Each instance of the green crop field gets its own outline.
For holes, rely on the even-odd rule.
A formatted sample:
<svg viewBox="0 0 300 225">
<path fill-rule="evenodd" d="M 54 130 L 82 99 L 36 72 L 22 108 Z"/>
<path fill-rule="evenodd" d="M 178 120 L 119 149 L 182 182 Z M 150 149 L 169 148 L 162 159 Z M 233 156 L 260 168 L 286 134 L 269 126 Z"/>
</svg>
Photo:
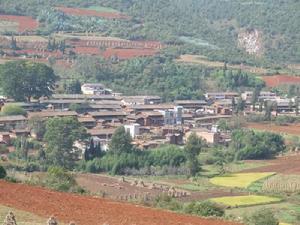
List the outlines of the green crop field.
<svg viewBox="0 0 300 225">
<path fill-rule="evenodd" d="M 87 8 L 84 9 L 94 10 L 100 12 L 105 12 L 114 13 L 118 13 L 118 11 L 112 8 L 99 6 L 91 6 Z"/>
<path fill-rule="evenodd" d="M 243 206 L 258 205 L 263 204 L 267 204 L 279 202 L 282 200 L 279 198 L 266 196 L 250 195 L 248 196 L 242 196 L 228 197 L 212 198 L 211 201 L 224 205 L 234 207 Z"/>
<path fill-rule="evenodd" d="M 267 177 L 274 175 L 276 173 L 235 173 L 237 174 L 232 174 L 225 176 L 219 177 L 215 177 L 211 179 L 210 180 L 211 183 L 219 186 L 243 188 L 246 188 L 254 182 Z"/>
</svg>

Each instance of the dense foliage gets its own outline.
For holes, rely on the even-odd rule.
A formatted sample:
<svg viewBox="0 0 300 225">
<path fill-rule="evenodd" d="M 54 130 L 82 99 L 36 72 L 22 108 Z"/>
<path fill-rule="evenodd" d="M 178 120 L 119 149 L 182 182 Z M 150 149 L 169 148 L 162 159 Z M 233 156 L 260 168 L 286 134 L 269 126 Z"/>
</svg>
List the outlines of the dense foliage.
<svg viewBox="0 0 300 225">
<path fill-rule="evenodd" d="M 25 115 L 27 114 L 25 110 L 21 107 L 15 104 L 7 104 L 1 108 L 1 115 L 6 116 L 21 115 Z"/>
<path fill-rule="evenodd" d="M 44 64 L 39 63 L 35 63 L 24 61 L 12 61 L 0 66 L 0 82 L 3 93 L 7 96 L 13 98 L 17 101 L 30 101 L 32 97 L 37 98 L 44 96 L 48 97 L 52 94 L 55 86 L 56 78 L 52 69 Z"/>
<path fill-rule="evenodd" d="M 256 211 L 251 215 L 251 216 L 246 219 L 246 224 L 251 225 L 267 225 L 265 224 L 272 225 L 279 225 L 279 221 L 275 218 L 274 213 L 269 209 L 260 209 Z"/>
<path fill-rule="evenodd" d="M 6 171 L 3 166 L 0 165 L 0 179 L 1 179 L 5 178 L 7 174 L 6 175 Z"/>
<path fill-rule="evenodd" d="M 214 203 L 207 201 L 203 202 L 192 202 L 185 206 L 184 211 L 185 213 L 192 214 L 204 217 L 213 217 L 211 216 L 218 217 L 222 217 L 225 213 L 224 209 L 220 206 Z"/>
<path fill-rule="evenodd" d="M 232 142 L 230 148 L 235 152 L 236 158 L 241 160 L 248 159 L 266 159 L 271 158 L 275 156 L 279 153 L 285 151 L 285 145 L 283 137 L 280 135 L 268 132 L 256 132 L 249 130 L 235 130 L 232 135 Z"/>
<path fill-rule="evenodd" d="M 58 118 L 49 119 L 46 124 L 46 132 L 44 137 L 44 141 L 48 144 L 46 144 L 45 159 L 48 164 L 63 167 L 68 169 L 72 169 L 79 155 L 79 149 L 75 146 L 75 142 L 83 142 L 87 139 L 87 134 L 85 128 L 80 124 L 76 118 L 68 117 Z"/>
</svg>

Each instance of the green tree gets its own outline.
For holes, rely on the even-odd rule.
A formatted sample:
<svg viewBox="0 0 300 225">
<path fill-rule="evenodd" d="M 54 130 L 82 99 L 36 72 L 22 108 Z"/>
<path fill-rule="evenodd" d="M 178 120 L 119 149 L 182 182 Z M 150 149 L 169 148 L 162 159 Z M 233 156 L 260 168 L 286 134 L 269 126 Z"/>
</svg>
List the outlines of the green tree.
<svg viewBox="0 0 300 225">
<path fill-rule="evenodd" d="M 28 124 L 29 124 L 29 128 L 36 134 L 36 138 L 39 140 L 42 140 L 45 134 L 46 130 L 46 122 L 41 118 L 37 116 L 35 117 L 30 118 Z"/>
<path fill-rule="evenodd" d="M 25 115 L 27 114 L 25 110 L 21 107 L 15 104 L 7 104 L 3 107 L 2 107 L 1 111 L 2 115 L 6 116 L 19 115 Z"/>
<path fill-rule="evenodd" d="M 132 139 L 129 133 L 124 130 L 126 129 L 122 126 L 118 128 L 117 128 L 113 135 L 111 140 L 109 144 L 109 149 L 112 153 L 119 154 L 124 153 L 128 153 L 132 152 L 133 148 L 132 143 L 131 145 Z"/>
<path fill-rule="evenodd" d="M 46 132 L 44 138 L 46 142 L 46 149 L 45 153 L 48 164 L 59 166 L 70 169 L 72 169 L 79 155 L 79 149 L 74 146 L 76 140 L 80 142 L 86 141 L 87 136 L 86 130 L 78 121 L 78 120 L 72 117 L 67 117 L 63 118 L 55 118 L 47 120 L 46 128 Z"/>
<path fill-rule="evenodd" d="M 262 87 L 256 86 L 253 92 L 251 102 L 253 111 L 255 111 L 255 107 L 259 97 L 261 88 Z"/>
<path fill-rule="evenodd" d="M 187 156 L 188 166 L 190 171 L 190 175 L 193 176 L 195 176 L 198 171 L 200 170 L 200 166 L 198 158 L 198 156 L 201 151 L 203 144 L 203 139 L 198 137 L 196 133 L 194 132 L 192 133 L 191 133 L 187 140 L 186 146 L 185 147 L 185 151 Z"/>
<path fill-rule="evenodd" d="M 7 174 L 6 171 L 3 166 L 0 165 L 0 179 L 1 179 L 5 178 Z"/>
<path fill-rule="evenodd" d="M 51 96 L 55 87 L 55 83 L 57 78 L 54 74 L 53 70 L 45 64 L 29 62 L 30 61 L 15 61 L 6 63 L 0 67 L 0 77 L 1 87 L 4 94 L 15 99 L 17 101 L 23 101 L 25 100 L 30 101 L 32 97 L 37 98 L 44 96 Z"/>
<path fill-rule="evenodd" d="M 70 84 L 66 85 L 66 93 L 71 94 L 79 94 L 83 93 L 81 91 L 81 84 L 79 80 L 74 80 L 76 81 L 72 81 Z"/>
<path fill-rule="evenodd" d="M 274 213 L 269 209 L 260 209 L 256 211 L 248 218 L 246 218 L 246 221 L 247 225 L 279 225 L 279 221 L 275 218 Z"/>
</svg>

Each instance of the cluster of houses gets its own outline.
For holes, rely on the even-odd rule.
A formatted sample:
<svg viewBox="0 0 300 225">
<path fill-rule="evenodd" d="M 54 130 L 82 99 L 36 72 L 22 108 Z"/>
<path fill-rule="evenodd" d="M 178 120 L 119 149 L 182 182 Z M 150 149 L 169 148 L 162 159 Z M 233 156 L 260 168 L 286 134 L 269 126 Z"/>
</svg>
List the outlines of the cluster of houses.
<svg viewBox="0 0 300 225">
<path fill-rule="evenodd" d="M 125 96 L 118 94 L 114 94 L 111 90 L 107 89 L 101 84 L 84 84 L 82 87 L 82 94 L 55 94 L 50 98 L 43 98 L 36 102 L 26 103 L 14 103 L 19 105 L 27 111 L 27 116 L 0 116 L 0 139 L 1 143 L 9 144 L 12 137 L 27 136 L 36 137 L 35 131 L 29 129 L 28 122 L 34 118 L 46 119 L 56 117 L 76 117 L 81 124 L 86 128 L 88 133 L 93 137 L 94 141 L 101 144 L 103 149 L 107 149 L 107 146 L 113 134 L 118 127 L 123 126 L 129 132 L 133 139 L 134 144 L 142 149 L 148 149 L 156 147 L 162 144 L 171 144 L 182 145 L 191 133 L 195 132 L 201 137 L 206 140 L 208 144 L 227 143 L 230 139 L 230 134 L 220 132 L 216 124 L 219 119 L 231 119 L 233 112 L 233 99 L 241 98 L 245 101 L 246 107 L 246 112 L 250 113 L 253 108 L 251 106 L 252 92 L 246 92 L 241 94 L 232 92 L 206 93 L 204 100 L 180 100 L 169 103 L 163 103 L 162 99 L 158 96 Z M 294 113 L 294 108 L 293 99 L 283 99 L 270 92 L 261 92 L 259 98 L 265 100 L 271 100 L 277 102 L 277 113 Z M 9 104 L 10 100 L 6 100 L 5 104 Z"/>
</svg>

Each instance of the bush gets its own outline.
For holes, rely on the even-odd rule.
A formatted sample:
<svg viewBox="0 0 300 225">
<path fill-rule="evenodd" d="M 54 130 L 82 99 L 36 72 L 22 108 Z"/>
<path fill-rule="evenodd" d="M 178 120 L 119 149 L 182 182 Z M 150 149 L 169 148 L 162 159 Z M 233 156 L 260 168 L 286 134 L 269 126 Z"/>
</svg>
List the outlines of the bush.
<svg viewBox="0 0 300 225">
<path fill-rule="evenodd" d="M 6 116 L 19 115 L 24 115 L 24 116 L 26 115 L 26 111 L 21 107 L 17 105 L 13 104 L 8 104 L 3 107 L 2 107 L 1 111 L 2 115 Z"/>
<path fill-rule="evenodd" d="M 78 187 L 75 180 L 73 176 L 67 172 L 62 168 L 58 167 L 50 167 L 47 172 L 47 176 L 45 182 L 45 186 L 46 186 L 52 189 L 60 191 L 64 191 L 66 192 L 74 190 Z"/>
<path fill-rule="evenodd" d="M 157 196 L 154 201 L 154 206 L 160 208 L 168 209 L 174 211 L 180 211 L 182 209 L 182 205 L 177 201 L 173 198 L 169 196 L 164 194 L 164 195 Z"/>
<path fill-rule="evenodd" d="M 246 218 L 246 219 L 245 223 L 248 225 L 279 225 L 279 221 L 275 218 L 274 213 L 269 209 L 260 209 L 253 213 L 250 217 Z"/>
<path fill-rule="evenodd" d="M 0 179 L 4 179 L 5 178 L 7 174 L 5 169 L 3 168 L 5 167 L 0 166 Z"/>
<path fill-rule="evenodd" d="M 206 202 L 199 202 L 201 203 L 195 202 L 193 202 L 186 205 L 184 209 L 185 213 L 199 215 L 197 216 L 210 217 L 220 217 L 224 216 L 225 211 L 224 211 L 223 207 L 209 201 L 204 201 Z"/>
</svg>

